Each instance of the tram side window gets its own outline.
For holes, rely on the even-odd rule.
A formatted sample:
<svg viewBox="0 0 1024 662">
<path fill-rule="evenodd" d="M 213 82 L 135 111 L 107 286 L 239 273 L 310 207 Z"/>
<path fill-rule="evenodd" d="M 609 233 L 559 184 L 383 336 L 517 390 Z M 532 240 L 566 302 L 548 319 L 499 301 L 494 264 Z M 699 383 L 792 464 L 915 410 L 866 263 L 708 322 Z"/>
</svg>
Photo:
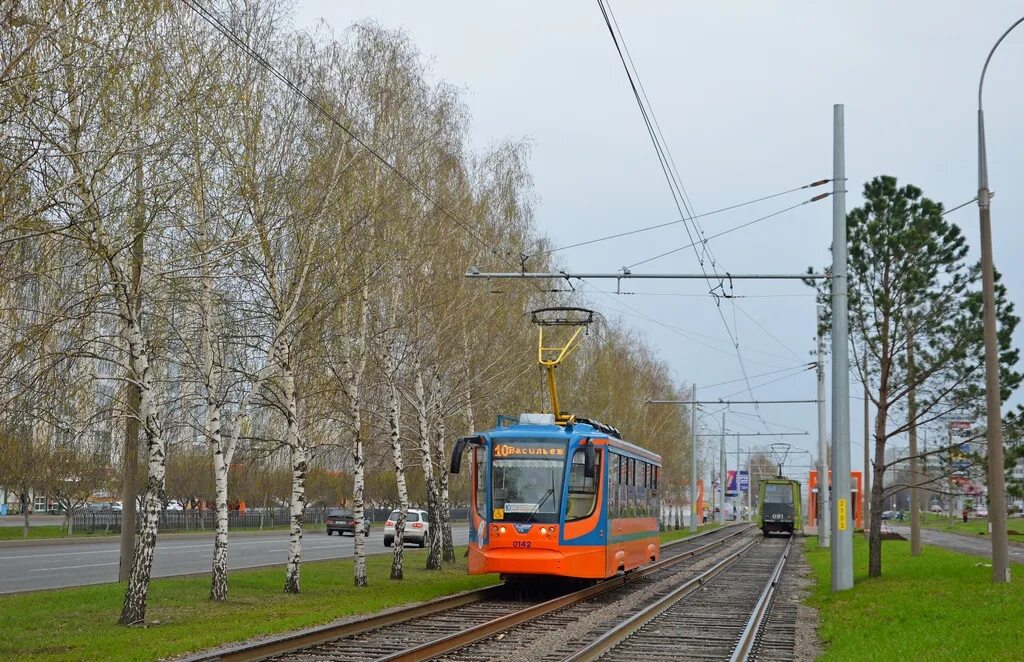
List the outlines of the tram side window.
<svg viewBox="0 0 1024 662">
<path fill-rule="evenodd" d="M 639 508 L 638 498 L 639 494 L 636 485 L 636 460 L 630 457 L 629 462 L 628 490 L 629 506 L 628 517 L 634 517 L 638 516 Z"/>
<path fill-rule="evenodd" d="M 659 468 L 655 466 L 652 466 L 652 514 L 655 516 L 660 517 L 661 513 L 660 504 L 660 497 L 658 489 L 658 482 Z"/>
<path fill-rule="evenodd" d="M 486 512 L 486 464 L 485 462 L 486 454 L 481 448 L 474 449 L 475 467 L 475 507 L 477 515 L 483 517 Z"/>
<path fill-rule="evenodd" d="M 607 511 L 609 519 L 615 517 L 616 498 L 617 494 L 616 484 L 617 478 L 617 456 L 609 452 L 608 461 L 608 482 L 609 488 L 607 502 Z"/>
<path fill-rule="evenodd" d="M 566 516 L 567 521 L 585 518 L 593 513 L 596 505 L 597 495 L 597 477 L 601 476 L 602 466 L 601 458 L 603 453 L 599 448 L 596 452 L 595 477 L 585 477 L 585 454 L 583 449 L 577 449 L 573 454 L 569 480 Z"/>
<path fill-rule="evenodd" d="M 615 514 L 616 518 L 621 518 L 626 515 L 626 458 L 621 455 L 614 455 L 616 467 L 615 474 Z"/>
</svg>

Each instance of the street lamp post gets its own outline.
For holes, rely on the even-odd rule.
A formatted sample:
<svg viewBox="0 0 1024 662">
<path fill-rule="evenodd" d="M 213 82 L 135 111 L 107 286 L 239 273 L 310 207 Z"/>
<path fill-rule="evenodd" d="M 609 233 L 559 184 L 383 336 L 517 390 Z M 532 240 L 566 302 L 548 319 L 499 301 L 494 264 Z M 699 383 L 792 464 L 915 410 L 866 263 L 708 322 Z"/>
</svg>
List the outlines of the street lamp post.
<svg viewBox="0 0 1024 662">
<path fill-rule="evenodd" d="M 994 275 L 991 232 L 990 205 L 982 100 L 984 78 L 992 55 L 1009 32 L 1024 21 L 1024 16 L 1015 22 L 999 37 L 986 58 L 979 81 L 978 96 L 978 196 L 982 266 L 987 428 L 989 507 L 989 526 L 992 542 L 993 582 L 998 583 L 1010 582 L 1010 569 L 1008 563 L 1008 551 L 1003 456 L 1003 441 L 1001 411 L 1001 398 L 996 321 Z"/>
</svg>

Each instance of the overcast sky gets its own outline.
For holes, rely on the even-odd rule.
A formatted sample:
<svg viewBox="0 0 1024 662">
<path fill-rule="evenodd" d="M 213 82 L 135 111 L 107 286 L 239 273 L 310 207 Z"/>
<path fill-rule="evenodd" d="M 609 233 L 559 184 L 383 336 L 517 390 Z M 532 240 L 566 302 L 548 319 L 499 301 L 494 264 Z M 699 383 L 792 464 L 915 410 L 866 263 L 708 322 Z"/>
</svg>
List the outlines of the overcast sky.
<svg viewBox="0 0 1024 662">
<path fill-rule="evenodd" d="M 618 2 L 612 6 L 697 214 L 832 177 L 832 104 L 845 103 L 848 209 L 860 204 L 863 183 L 880 173 L 892 175 L 951 207 L 974 198 L 977 189 L 976 132 L 977 84 L 984 58 L 999 35 L 1024 12 L 1021 2 L 863 1 L 854 3 Z M 407 32 L 431 64 L 433 75 L 461 88 L 472 117 L 472 141 L 478 150 L 508 137 L 531 139 L 539 228 L 556 246 L 679 218 L 599 9 L 594 1 L 446 2 L 297 0 L 297 27 L 309 27 L 321 19 L 339 33 L 353 22 L 369 19 Z M 643 333 L 668 362 L 679 381 L 698 384 L 700 399 L 749 398 L 738 358 L 702 281 L 633 281 L 622 286 L 637 295 L 592 297 L 607 317 L 619 317 Z M 737 336 L 755 398 L 808 400 L 815 396 L 814 372 L 781 371 L 813 360 L 815 305 L 810 289 L 797 282 L 736 281 L 734 298 L 720 309 Z M 1000 46 L 986 77 L 985 101 L 996 264 L 1020 313 L 1024 308 L 1024 260 L 1019 259 L 1022 242 L 1024 143 L 1020 118 L 1024 116 L 1024 27 L 1019 28 Z M 719 267 L 732 272 L 792 273 L 830 262 L 831 200 L 826 198 L 711 242 Z M 566 270 L 611 272 L 687 242 L 685 228 L 678 226 L 560 253 Z M 811 436 L 784 439 L 816 454 L 816 412 L 813 405 L 764 405 L 760 410 L 771 431 L 810 431 Z M 709 235 L 809 199 L 820 187 L 700 220 Z M 689 249 L 636 268 L 634 272 L 696 272 L 700 267 Z M 726 416 L 731 432 L 765 431 L 750 407 L 736 406 Z M 862 467 L 862 401 L 851 400 L 853 468 Z M 977 206 L 972 204 L 948 216 L 961 226 L 977 254 Z M 703 425 L 717 432 L 720 407 L 707 406 Z M 796 477 L 803 473 L 804 454 L 789 470 Z M 771 439 L 745 438 L 742 445 L 766 445 Z M 614 281 L 593 284 L 614 291 Z"/>
</svg>

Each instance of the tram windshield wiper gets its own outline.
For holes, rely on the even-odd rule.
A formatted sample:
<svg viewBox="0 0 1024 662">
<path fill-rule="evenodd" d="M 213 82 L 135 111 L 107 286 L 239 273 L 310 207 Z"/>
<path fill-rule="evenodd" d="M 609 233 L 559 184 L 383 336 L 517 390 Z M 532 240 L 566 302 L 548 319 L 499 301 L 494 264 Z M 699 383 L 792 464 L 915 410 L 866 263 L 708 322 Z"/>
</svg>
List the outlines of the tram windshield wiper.
<svg viewBox="0 0 1024 662">
<path fill-rule="evenodd" d="M 541 499 L 523 523 L 524 525 L 531 523 L 533 519 L 538 513 L 549 497 L 553 496 L 554 492 L 554 488 L 548 488 L 543 494 Z"/>
</svg>

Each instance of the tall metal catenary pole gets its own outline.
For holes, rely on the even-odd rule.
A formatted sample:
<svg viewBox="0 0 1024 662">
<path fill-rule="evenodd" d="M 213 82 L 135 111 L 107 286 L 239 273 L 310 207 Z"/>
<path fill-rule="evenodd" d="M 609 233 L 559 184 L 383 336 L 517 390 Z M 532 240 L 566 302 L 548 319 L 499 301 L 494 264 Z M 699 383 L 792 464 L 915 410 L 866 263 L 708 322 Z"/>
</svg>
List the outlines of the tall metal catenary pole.
<svg viewBox="0 0 1024 662">
<path fill-rule="evenodd" d="M 817 482 L 819 495 L 818 504 L 818 541 L 819 547 L 826 548 L 830 547 L 830 519 L 828 458 L 826 432 L 825 388 L 824 345 L 824 326 L 825 310 L 823 306 L 818 306 L 817 352 L 817 375 L 818 453 Z"/>
<path fill-rule="evenodd" d="M 995 298 L 990 209 L 991 194 L 989 190 L 982 101 L 983 85 L 986 71 L 993 54 L 1008 33 L 1024 21 L 1024 16 L 1012 24 L 998 39 L 986 58 L 979 81 L 978 99 L 978 200 L 980 223 L 983 299 L 987 425 L 988 492 L 989 530 L 992 542 L 993 583 L 1006 583 L 1010 581 L 1010 568 L 1008 562 L 1008 546 L 1001 410 L 1001 396 Z"/>
<path fill-rule="evenodd" d="M 692 384 L 691 391 L 691 456 L 690 479 L 690 523 L 689 528 L 691 533 L 696 532 L 698 524 L 698 484 L 698 470 L 697 466 L 698 462 L 698 453 L 696 428 L 697 424 L 697 403 L 696 386 Z"/>
<path fill-rule="evenodd" d="M 737 520 L 739 520 L 740 507 L 742 500 L 742 496 L 740 492 L 740 470 L 742 466 L 740 443 L 740 438 L 737 434 L 735 438 L 736 442 L 736 484 L 737 490 L 735 500 L 735 509 Z"/>
<path fill-rule="evenodd" d="M 725 520 L 725 493 L 727 470 L 726 449 L 725 445 L 726 423 L 726 415 L 724 411 L 722 413 L 722 427 L 720 441 L 720 458 L 719 505 L 719 524 L 724 526 Z"/>
<path fill-rule="evenodd" d="M 751 468 L 751 452 L 749 448 L 746 457 L 747 484 L 746 501 L 746 505 L 748 520 L 753 520 L 751 491 L 752 493 L 753 486 L 753 480 Z"/>
<path fill-rule="evenodd" d="M 832 278 L 832 502 L 831 524 L 832 528 L 831 587 L 834 592 L 853 588 L 852 545 L 852 532 L 849 520 L 851 491 L 850 486 L 850 472 L 848 318 L 847 245 L 845 192 L 846 188 L 844 130 L 844 106 L 838 103 L 834 107 L 834 140 Z"/>
</svg>

